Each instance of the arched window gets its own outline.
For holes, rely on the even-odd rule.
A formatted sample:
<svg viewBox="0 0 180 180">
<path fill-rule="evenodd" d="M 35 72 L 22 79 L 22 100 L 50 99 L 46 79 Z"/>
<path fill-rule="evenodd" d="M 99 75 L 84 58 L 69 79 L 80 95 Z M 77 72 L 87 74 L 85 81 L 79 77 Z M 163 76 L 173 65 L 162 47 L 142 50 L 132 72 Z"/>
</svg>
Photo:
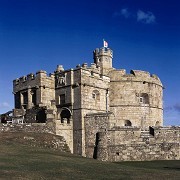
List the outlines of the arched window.
<svg viewBox="0 0 180 180">
<path fill-rule="evenodd" d="M 98 90 L 94 90 L 92 93 L 92 98 L 96 100 L 100 100 L 100 94 Z"/>
<path fill-rule="evenodd" d="M 131 121 L 127 120 L 125 120 L 124 125 L 125 126 L 132 126 L 132 125 Z"/>
</svg>

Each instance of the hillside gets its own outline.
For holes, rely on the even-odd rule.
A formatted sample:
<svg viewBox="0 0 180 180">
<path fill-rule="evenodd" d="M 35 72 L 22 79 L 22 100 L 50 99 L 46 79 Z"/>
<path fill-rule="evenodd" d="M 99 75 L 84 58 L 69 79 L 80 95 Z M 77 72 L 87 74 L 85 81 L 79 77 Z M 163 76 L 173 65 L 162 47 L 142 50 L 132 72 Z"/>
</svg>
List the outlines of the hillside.
<svg viewBox="0 0 180 180">
<path fill-rule="evenodd" d="M 68 148 L 61 137 L 57 137 L 53 135 L 49 134 L 31 133 L 0 133 L 0 179 L 21 179 L 25 180 L 38 179 L 176 179 L 180 179 L 180 161 L 162 161 L 140 162 L 125 162 L 115 163 L 96 161 L 98 160 L 84 158 L 70 154 Z M 56 145 L 52 145 L 56 138 L 60 138 L 63 142 L 61 148 L 57 148 L 57 143 Z"/>
</svg>

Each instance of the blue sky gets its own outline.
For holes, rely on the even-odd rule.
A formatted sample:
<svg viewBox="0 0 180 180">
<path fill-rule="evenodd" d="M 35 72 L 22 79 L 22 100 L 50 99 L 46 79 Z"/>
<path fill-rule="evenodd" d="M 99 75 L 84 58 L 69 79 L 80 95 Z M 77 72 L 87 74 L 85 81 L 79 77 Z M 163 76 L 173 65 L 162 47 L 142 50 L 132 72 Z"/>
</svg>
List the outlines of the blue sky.
<svg viewBox="0 0 180 180">
<path fill-rule="evenodd" d="M 114 53 L 113 66 L 118 69 L 126 69 L 128 73 L 132 69 L 149 71 L 152 74 L 157 74 L 160 78 L 165 88 L 164 93 L 164 125 L 180 125 L 180 1 L 176 0 L 115 0 L 86 0 L 82 1 L 64 0 L 0 0 L 0 96 L 0 114 L 13 108 L 12 81 L 16 78 L 41 69 L 46 70 L 48 73 L 53 72 L 58 64 L 63 64 L 65 69 L 73 68 L 78 64 L 93 62 L 92 51 L 98 47 L 102 47 L 102 39 L 105 38 L 108 42 L 110 47 Z"/>
</svg>

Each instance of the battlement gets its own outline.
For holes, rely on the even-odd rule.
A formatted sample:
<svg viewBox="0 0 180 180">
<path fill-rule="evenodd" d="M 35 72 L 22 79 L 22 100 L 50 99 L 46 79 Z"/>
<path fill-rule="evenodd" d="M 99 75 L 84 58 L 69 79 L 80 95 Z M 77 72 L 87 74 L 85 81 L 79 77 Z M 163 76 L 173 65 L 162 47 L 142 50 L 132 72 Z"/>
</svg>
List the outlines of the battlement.
<svg viewBox="0 0 180 180">
<path fill-rule="evenodd" d="M 13 85 L 16 86 L 22 84 L 27 83 L 27 84 L 33 81 L 36 81 L 37 79 L 39 80 L 41 78 L 46 78 L 50 79 L 54 78 L 54 74 L 49 74 L 49 76 L 48 76 L 46 71 L 40 70 L 41 71 L 37 71 L 36 74 L 31 73 L 25 76 L 23 76 L 14 80 L 13 81 Z"/>
<path fill-rule="evenodd" d="M 109 48 L 101 47 L 103 48 L 96 48 L 93 53 L 94 54 L 94 58 L 100 56 L 111 56 L 109 57 L 113 58 L 113 51 Z"/>
<path fill-rule="evenodd" d="M 100 73 L 100 67 L 95 64 L 96 63 L 91 63 L 91 67 L 90 65 L 89 67 L 87 63 L 83 63 L 81 67 L 83 68 L 81 69 L 84 69 L 95 72 L 96 73 Z"/>
<path fill-rule="evenodd" d="M 162 84 L 158 76 L 154 74 L 150 74 L 149 72 L 140 70 L 131 70 L 129 75 L 127 72 L 126 74 L 126 70 L 125 69 L 122 69 L 118 70 L 112 70 L 109 74 L 111 78 L 111 81 L 143 81 L 144 83 L 148 82 L 150 83 L 154 83 L 159 85 L 162 86 Z"/>
<path fill-rule="evenodd" d="M 84 75 L 86 75 L 86 76 L 95 78 L 107 81 L 109 82 L 110 81 L 108 76 L 102 74 L 101 71 L 100 67 L 94 63 L 91 63 L 91 64 L 89 67 L 87 63 L 83 63 L 82 65 L 77 65 L 75 70 L 81 69 Z"/>
</svg>

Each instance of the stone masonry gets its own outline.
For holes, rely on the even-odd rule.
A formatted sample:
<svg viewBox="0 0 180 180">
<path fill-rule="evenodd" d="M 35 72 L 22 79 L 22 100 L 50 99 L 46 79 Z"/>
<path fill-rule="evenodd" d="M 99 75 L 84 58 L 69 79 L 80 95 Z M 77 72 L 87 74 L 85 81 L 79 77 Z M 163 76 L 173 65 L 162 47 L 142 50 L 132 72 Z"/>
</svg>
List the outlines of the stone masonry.
<svg viewBox="0 0 180 180">
<path fill-rule="evenodd" d="M 56 135 L 60 135 L 64 137 L 72 153 L 92 158 L 108 161 L 143 160 L 166 159 L 180 159 L 179 144 L 179 139 L 180 127 L 163 127 L 163 86 L 160 80 L 156 75 L 152 75 L 148 72 L 137 70 L 131 70 L 129 74 L 123 69 L 118 70 L 112 67 L 113 51 L 109 48 L 103 47 L 95 49 L 93 53 L 94 61 L 89 67 L 87 63 L 77 66 L 73 69 L 64 70 L 63 65 L 58 65 L 55 71 L 49 75 L 44 71 L 39 71 L 35 74 L 31 73 L 26 76 L 18 78 L 13 81 L 13 90 L 15 102 L 14 117 L 23 116 L 26 123 L 44 123 L 51 128 Z"/>
</svg>

